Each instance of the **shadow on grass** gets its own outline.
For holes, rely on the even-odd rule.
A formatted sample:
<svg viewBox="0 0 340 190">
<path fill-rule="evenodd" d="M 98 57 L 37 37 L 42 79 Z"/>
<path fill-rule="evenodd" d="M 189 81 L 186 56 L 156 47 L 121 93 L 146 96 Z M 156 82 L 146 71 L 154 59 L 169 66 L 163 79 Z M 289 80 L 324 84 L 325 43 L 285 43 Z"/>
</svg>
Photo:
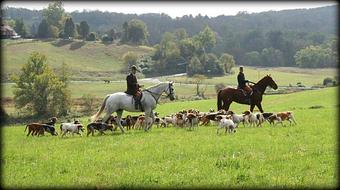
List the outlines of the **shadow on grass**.
<svg viewBox="0 0 340 190">
<path fill-rule="evenodd" d="M 72 40 L 58 40 L 51 43 L 51 44 L 56 47 L 60 47 L 64 46 L 73 42 Z"/>
<path fill-rule="evenodd" d="M 84 44 L 85 46 L 85 42 L 83 41 L 79 42 L 73 42 L 70 46 L 70 50 L 75 50 L 81 48 Z"/>
</svg>

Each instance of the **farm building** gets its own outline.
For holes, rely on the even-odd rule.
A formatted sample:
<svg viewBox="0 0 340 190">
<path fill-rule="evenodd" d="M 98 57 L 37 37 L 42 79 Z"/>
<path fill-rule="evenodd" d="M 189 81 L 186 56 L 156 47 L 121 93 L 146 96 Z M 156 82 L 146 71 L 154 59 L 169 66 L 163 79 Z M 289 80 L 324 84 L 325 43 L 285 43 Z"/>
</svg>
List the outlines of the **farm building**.
<svg viewBox="0 0 340 190">
<path fill-rule="evenodd" d="M 1 38 L 4 39 L 9 38 L 13 39 L 20 38 L 20 37 L 15 31 L 13 28 L 7 25 L 3 25 L 2 23 L 1 28 Z"/>
</svg>

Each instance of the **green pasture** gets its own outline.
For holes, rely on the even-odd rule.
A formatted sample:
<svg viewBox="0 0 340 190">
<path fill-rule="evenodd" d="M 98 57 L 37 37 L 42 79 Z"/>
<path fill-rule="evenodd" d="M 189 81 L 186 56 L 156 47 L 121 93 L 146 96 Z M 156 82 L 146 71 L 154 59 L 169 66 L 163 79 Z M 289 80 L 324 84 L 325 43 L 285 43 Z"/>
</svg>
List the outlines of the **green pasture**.
<svg viewBox="0 0 340 190">
<path fill-rule="evenodd" d="M 270 74 L 276 83 L 280 86 L 286 86 L 290 85 L 295 86 L 299 82 L 306 86 L 322 85 L 323 81 L 327 76 L 333 78 L 338 75 L 336 69 L 327 68 L 325 69 L 307 69 L 288 67 L 284 68 L 261 68 L 244 66 L 244 72 L 247 80 L 249 80 L 253 82 L 257 82 L 265 76 Z M 231 70 L 235 73 L 227 76 L 219 77 L 214 77 L 205 79 L 203 83 L 210 84 L 215 84 L 222 83 L 226 85 L 237 85 L 237 76 L 239 68 L 235 67 Z M 179 77 L 165 77 L 169 80 L 173 80 L 177 82 L 188 83 L 194 81 L 194 79 L 186 76 L 181 76 Z"/>
<path fill-rule="evenodd" d="M 108 132 L 105 136 L 81 137 L 76 135 L 64 138 L 47 135 L 43 137 L 25 137 L 24 125 L 2 127 L 2 184 L 4 188 L 41 188 L 64 187 L 74 188 L 147 187 L 173 187 L 177 188 L 192 187 L 217 188 L 300 188 L 308 187 L 319 188 L 335 188 L 337 184 L 337 145 L 336 140 L 339 103 L 337 99 L 338 88 L 328 88 L 319 90 L 307 91 L 292 94 L 264 96 L 263 106 L 265 111 L 293 111 L 298 124 L 272 127 L 266 124 L 261 128 L 253 128 L 240 126 L 235 134 L 216 134 L 216 126 L 200 127 L 196 130 L 190 131 L 180 128 L 153 128 L 148 133 L 141 130 L 132 130 L 122 134 L 118 129 L 113 135 Z M 194 108 L 204 111 L 216 107 L 216 99 L 211 100 L 179 102 L 171 103 L 161 103 L 156 110 L 161 116 L 176 112 L 182 109 Z M 246 105 L 232 104 L 231 109 L 239 113 L 247 109 Z M 86 126 L 89 117 L 79 118 Z M 320 109 L 311 109 L 313 105 Z"/>
<path fill-rule="evenodd" d="M 71 82 L 69 86 L 71 93 L 72 98 L 80 98 L 84 95 L 89 94 L 92 96 L 99 98 L 104 98 L 108 94 L 124 91 L 126 90 L 126 81 L 116 82 L 112 82 L 108 84 L 101 81 L 95 81 L 93 82 Z M 176 94 L 180 97 L 187 97 L 196 95 L 196 84 L 175 84 Z M 3 93 L 3 97 L 9 98 L 13 98 L 14 94 L 13 93 L 13 89 L 14 83 L 2 83 Z M 200 88 L 206 89 L 206 95 L 216 95 L 216 93 L 213 85 L 200 85 Z M 156 84 L 155 83 L 145 82 L 138 82 L 144 85 L 144 89 L 145 88 L 149 87 Z"/>
<path fill-rule="evenodd" d="M 105 44 L 98 42 L 68 41 L 43 41 L 19 42 L 15 43 L 11 42 L 3 43 L 2 52 L 3 58 L 3 72 L 7 74 L 17 73 L 24 63 L 26 63 L 30 55 L 33 51 L 37 51 L 47 56 L 47 63 L 53 68 L 57 70 L 61 67 L 62 63 L 66 63 L 70 69 L 72 75 L 71 78 L 75 80 L 91 80 L 106 79 L 115 80 L 125 78 L 121 72 L 124 67 L 122 55 L 129 51 L 132 51 L 138 55 L 150 53 L 152 49 L 145 46 L 134 46 L 110 44 Z"/>
<path fill-rule="evenodd" d="M 324 78 L 337 76 L 337 69 L 312 69 L 286 68 L 262 68 L 246 67 L 245 70 L 246 75 L 249 80 L 256 82 L 267 74 L 270 74 L 279 86 L 287 86 L 291 83 L 294 87 L 298 81 L 307 86 L 321 85 Z M 85 94 L 90 94 L 94 96 L 101 97 L 105 95 L 119 91 L 124 91 L 126 87 L 126 82 L 124 79 L 119 81 L 106 84 L 102 81 L 86 82 L 80 82 L 72 81 L 69 87 L 72 91 L 72 98 L 79 98 Z M 235 74 L 222 77 L 216 77 L 204 79 L 200 85 L 200 90 L 205 90 L 205 93 L 208 97 L 216 94 L 214 86 L 215 84 L 222 83 L 227 86 L 237 86 L 237 68 L 233 68 Z M 196 94 L 196 84 L 191 84 L 194 82 L 194 78 L 189 78 L 185 76 L 179 77 L 157 77 L 161 81 L 176 81 L 175 88 L 178 96 L 188 97 Z M 3 91 L 3 97 L 13 97 L 13 92 L 12 83 L 2 83 Z M 140 80 L 140 83 L 147 87 L 155 84 L 154 83 L 146 82 Z M 95 77 L 91 79 L 101 79 L 96 77 Z M 121 78 L 122 74 L 120 74 Z"/>
</svg>

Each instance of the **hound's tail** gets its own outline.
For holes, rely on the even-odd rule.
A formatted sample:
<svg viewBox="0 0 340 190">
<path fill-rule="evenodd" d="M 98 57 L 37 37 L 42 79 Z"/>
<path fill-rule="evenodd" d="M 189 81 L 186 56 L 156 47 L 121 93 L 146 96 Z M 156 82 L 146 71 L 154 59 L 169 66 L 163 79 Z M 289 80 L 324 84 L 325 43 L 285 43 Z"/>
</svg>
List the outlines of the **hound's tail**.
<svg viewBox="0 0 340 190">
<path fill-rule="evenodd" d="M 219 90 L 217 96 L 217 110 L 221 110 L 222 108 L 222 97 L 221 99 L 220 95 L 222 91 L 223 90 Z"/>
<path fill-rule="evenodd" d="M 97 120 L 100 114 L 101 114 L 105 107 L 107 99 L 111 96 L 109 95 L 108 94 L 104 100 L 104 102 L 103 102 L 101 107 L 99 111 L 94 115 L 91 117 L 91 122 L 93 122 Z"/>
<path fill-rule="evenodd" d="M 63 124 L 61 124 L 60 127 L 60 132 L 62 135 L 62 130 Z"/>
</svg>

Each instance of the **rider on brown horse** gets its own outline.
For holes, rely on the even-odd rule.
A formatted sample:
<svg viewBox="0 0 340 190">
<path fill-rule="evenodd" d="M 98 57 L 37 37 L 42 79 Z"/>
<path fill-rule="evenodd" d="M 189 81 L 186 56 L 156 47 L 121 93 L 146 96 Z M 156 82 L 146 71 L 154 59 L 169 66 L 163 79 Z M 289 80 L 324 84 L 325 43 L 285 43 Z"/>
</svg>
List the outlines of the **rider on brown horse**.
<svg viewBox="0 0 340 190">
<path fill-rule="evenodd" d="M 142 106 L 140 101 L 142 93 L 141 95 L 141 92 L 140 87 L 143 87 L 137 83 L 136 73 L 137 71 L 140 72 L 135 65 L 132 65 L 131 69 L 131 73 L 126 77 L 127 83 L 127 91 L 125 93 L 132 95 L 135 101 L 135 108 L 138 109 L 138 104 L 142 110 Z"/>
<path fill-rule="evenodd" d="M 245 95 L 247 99 L 249 99 L 251 94 L 252 94 L 252 89 L 245 83 L 251 83 L 255 84 L 254 83 L 248 80 L 245 80 L 245 77 L 243 72 L 243 68 L 241 65 L 239 68 L 239 73 L 237 77 L 238 83 L 238 89 L 241 89 L 242 90 L 244 95 Z"/>
</svg>

